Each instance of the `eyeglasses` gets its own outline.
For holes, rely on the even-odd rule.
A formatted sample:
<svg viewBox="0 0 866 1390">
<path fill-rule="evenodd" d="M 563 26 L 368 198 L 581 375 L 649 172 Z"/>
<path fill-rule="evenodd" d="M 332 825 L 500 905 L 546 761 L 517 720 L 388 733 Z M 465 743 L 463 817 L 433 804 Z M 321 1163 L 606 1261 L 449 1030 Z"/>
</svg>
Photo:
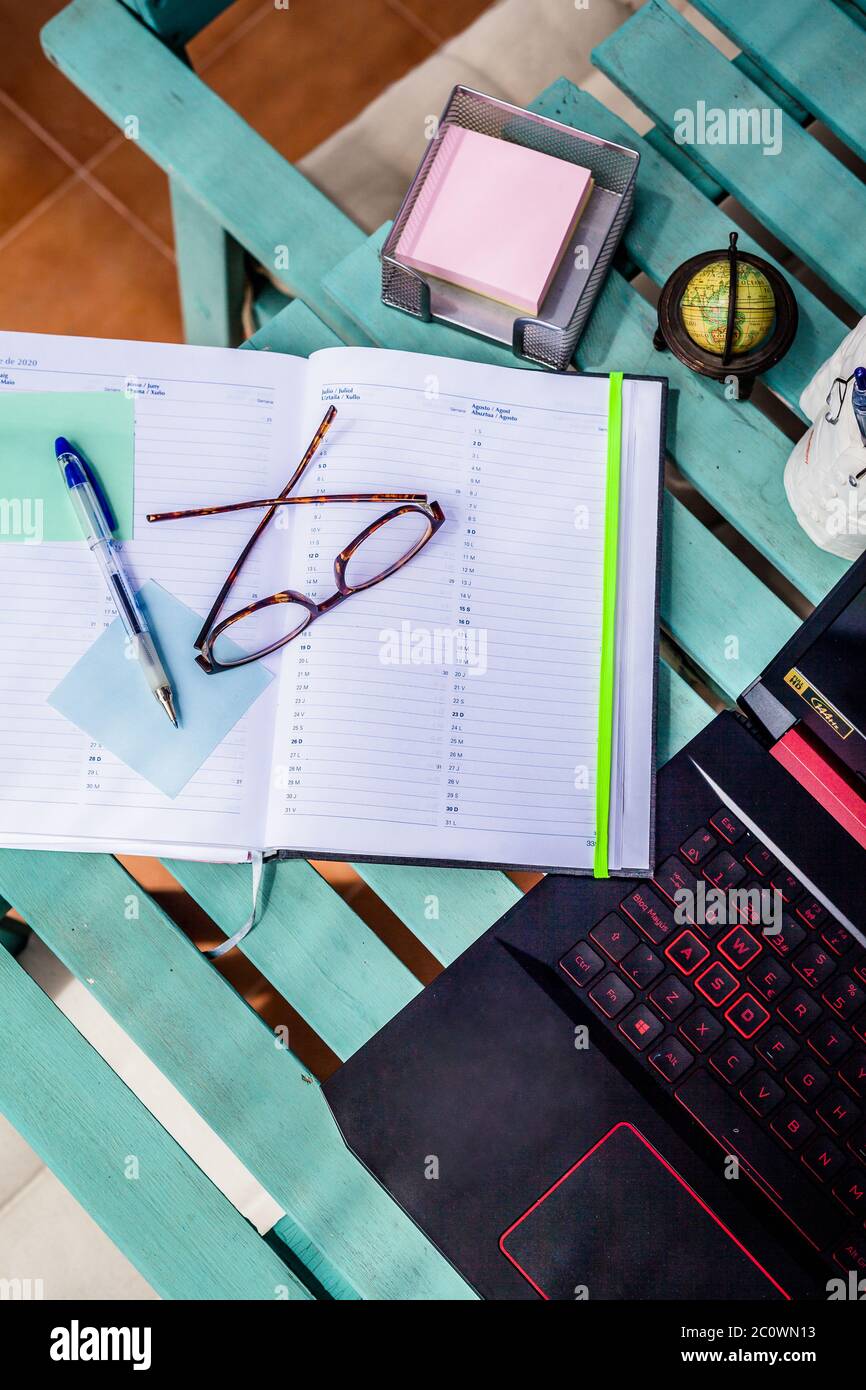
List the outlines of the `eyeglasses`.
<svg viewBox="0 0 866 1390">
<path fill-rule="evenodd" d="M 440 505 L 422 493 L 381 493 L 290 496 L 315 456 L 337 413 L 335 408 L 330 406 L 298 465 L 279 497 L 225 505 L 147 515 L 148 523 L 265 508 L 265 512 L 231 570 L 193 644 L 199 655 L 194 659 L 207 674 L 242 666 L 277 651 L 302 633 L 316 620 L 356 593 L 373 587 L 406 565 L 422 549 L 444 523 L 445 517 Z M 284 590 L 252 603 L 218 622 L 219 616 L 248 556 L 280 506 L 341 503 L 398 503 L 360 532 L 334 559 L 335 593 L 320 603 L 300 592 Z"/>
<path fill-rule="evenodd" d="M 835 425 L 839 420 L 849 387 L 854 378 L 853 373 L 845 378 L 836 377 L 827 394 L 825 403 L 829 408 L 825 413 L 824 419 L 829 423 Z"/>
</svg>

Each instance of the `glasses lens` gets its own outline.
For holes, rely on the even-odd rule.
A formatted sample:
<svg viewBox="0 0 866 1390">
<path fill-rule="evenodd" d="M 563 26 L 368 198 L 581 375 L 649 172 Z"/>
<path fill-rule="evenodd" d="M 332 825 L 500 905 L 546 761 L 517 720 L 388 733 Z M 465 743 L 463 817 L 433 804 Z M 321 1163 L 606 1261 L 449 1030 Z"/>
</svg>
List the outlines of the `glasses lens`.
<svg viewBox="0 0 866 1390">
<path fill-rule="evenodd" d="M 371 583 L 405 558 L 430 534 L 430 523 L 427 517 L 421 513 L 412 511 L 400 514 L 376 529 L 353 553 L 346 566 L 345 579 L 348 586 L 352 588 L 362 587 Z"/>
<path fill-rule="evenodd" d="M 841 414 L 848 388 L 849 379 L 841 379 L 837 378 L 831 387 L 827 399 L 829 409 L 826 415 L 830 421 L 835 423 Z"/>
<path fill-rule="evenodd" d="M 299 603 L 291 601 L 270 604 L 233 622 L 218 635 L 211 648 L 212 658 L 221 665 L 231 665 L 253 655 L 259 655 L 282 643 L 304 628 L 310 617 L 309 609 Z"/>
</svg>

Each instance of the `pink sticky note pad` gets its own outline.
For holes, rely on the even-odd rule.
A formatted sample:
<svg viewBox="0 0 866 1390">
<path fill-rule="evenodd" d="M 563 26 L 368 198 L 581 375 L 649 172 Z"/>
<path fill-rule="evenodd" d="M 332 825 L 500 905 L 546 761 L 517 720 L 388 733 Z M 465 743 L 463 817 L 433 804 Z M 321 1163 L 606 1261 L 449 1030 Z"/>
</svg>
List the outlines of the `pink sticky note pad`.
<svg viewBox="0 0 866 1390">
<path fill-rule="evenodd" d="M 420 194 L 398 241 L 397 256 L 407 265 L 470 290 L 501 301 L 531 315 L 537 315 L 572 232 L 593 188 L 590 170 L 540 152 L 453 125 L 446 132 Z"/>
</svg>

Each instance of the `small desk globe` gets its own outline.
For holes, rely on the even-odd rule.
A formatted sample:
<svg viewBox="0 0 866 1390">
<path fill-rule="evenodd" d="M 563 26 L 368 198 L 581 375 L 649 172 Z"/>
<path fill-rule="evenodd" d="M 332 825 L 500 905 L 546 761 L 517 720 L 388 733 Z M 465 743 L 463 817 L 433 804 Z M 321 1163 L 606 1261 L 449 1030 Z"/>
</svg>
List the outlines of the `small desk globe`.
<svg viewBox="0 0 866 1390">
<path fill-rule="evenodd" d="M 682 295 L 680 309 L 684 326 L 692 342 L 707 352 L 722 354 L 725 348 L 728 320 L 731 269 L 728 259 L 716 261 L 698 270 L 689 281 Z M 752 351 L 765 341 L 773 325 L 775 317 L 775 298 L 770 283 L 762 271 L 739 259 L 736 268 L 736 304 L 730 351 L 735 355 Z"/>
<path fill-rule="evenodd" d="M 674 270 L 663 287 L 659 298 L 654 345 L 658 351 L 670 350 L 688 369 L 725 383 L 726 394 L 733 387 L 735 399 L 748 399 L 756 377 L 779 361 L 791 347 L 798 325 L 797 302 L 786 279 L 774 265 L 752 252 L 738 250 L 738 234 L 731 231 L 728 248 L 696 254 Z"/>
</svg>

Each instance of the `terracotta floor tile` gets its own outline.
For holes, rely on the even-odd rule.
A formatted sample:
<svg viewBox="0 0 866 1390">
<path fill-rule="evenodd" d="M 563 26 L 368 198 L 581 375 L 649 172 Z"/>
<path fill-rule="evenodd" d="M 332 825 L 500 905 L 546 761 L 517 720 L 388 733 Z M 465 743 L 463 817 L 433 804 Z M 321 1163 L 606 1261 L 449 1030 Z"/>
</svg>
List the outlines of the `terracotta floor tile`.
<svg viewBox="0 0 866 1390">
<path fill-rule="evenodd" d="M 44 24 L 65 5 L 66 0 L 3 0 L 0 16 L 0 88 L 16 101 L 76 158 L 83 162 L 92 156 L 112 135 L 114 126 L 46 57 L 40 44 L 39 33 Z"/>
<path fill-rule="evenodd" d="M 3 252 L 3 274 L 0 278 L 0 327 L 30 331 L 182 341 L 182 335 L 173 264 L 83 182 L 75 179 L 55 204 L 5 245 Z"/>
<path fill-rule="evenodd" d="M 292 0 L 289 10 L 272 9 L 241 41 L 207 69 L 207 82 L 288 159 L 296 160 L 360 112 L 384 88 L 427 57 L 435 48 L 411 23 L 391 9 L 385 0 Z"/>
<path fill-rule="evenodd" d="M 5 105 L 0 104 L 0 237 L 3 235 L 70 176 L 70 168 L 16 117 Z"/>
<path fill-rule="evenodd" d="M 173 234 L 167 175 L 132 141 L 122 139 L 90 169 L 93 175 L 108 188 L 124 205 L 147 225 L 157 236 L 169 246 L 173 245 Z"/>
<path fill-rule="evenodd" d="M 227 9 L 201 31 L 187 46 L 190 59 L 194 68 L 198 71 L 222 48 L 242 39 L 247 28 L 266 12 L 274 9 L 273 0 L 235 0 Z"/>
<path fill-rule="evenodd" d="M 480 14 L 491 6 L 491 0 L 389 0 L 390 6 L 398 12 L 409 12 L 439 45 L 469 27 Z"/>
</svg>

